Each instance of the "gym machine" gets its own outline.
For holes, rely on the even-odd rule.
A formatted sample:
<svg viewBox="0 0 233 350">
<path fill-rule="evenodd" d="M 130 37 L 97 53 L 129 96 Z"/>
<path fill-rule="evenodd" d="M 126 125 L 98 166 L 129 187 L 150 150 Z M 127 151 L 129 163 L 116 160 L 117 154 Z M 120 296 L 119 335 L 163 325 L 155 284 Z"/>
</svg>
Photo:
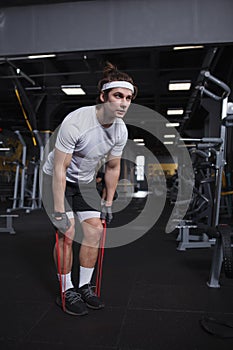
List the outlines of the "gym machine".
<svg viewBox="0 0 233 350">
<path fill-rule="evenodd" d="M 15 231 L 13 227 L 13 218 L 18 217 L 18 215 L 8 214 L 0 214 L 0 223 L 1 221 L 0 233 L 7 232 L 11 234 L 15 234 Z M 11 148 L 9 147 L 2 147 L 3 143 L 2 141 L 0 142 L 1 148 L 0 146 L 1 157 L 4 159 L 4 156 L 6 152 L 6 154 L 11 151 Z M 3 167 L 5 164 L 5 160 L 4 160 L 2 162 Z M 4 155 L 2 155 L 3 152 Z"/>
<path fill-rule="evenodd" d="M 218 170 L 218 176 L 215 183 L 216 187 L 213 216 L 211 228 L 208 231 L 209 236 L 215 237 L 216 241 L 213 254 L 211 267 L 209 279 L 207 285 L 212 288 L 219 288 L 220 286 L 219 280 L 222 267 L 223 266 L 226 277 L 233 278 L 233 263 L 232 248 L 233 228 L 227 224 L 223 224 L 219 223 L 220 208 L 222 184 L 223 166 L 220 166 Z M 231 107 L 231 104 L 229 104 L 226 97 L 223 101 L 222 115 L 221 136 L 226 140 L 226 129 L 229 127 L 233 127 L 233 115 Z M 223 151 L 225 159 L 225 148 Z"/>
<path fill-rule="evenodd" d="M 177 225 L 179 232 L 177 239 L 180 242 L 177 248 L 179 250 L 186 250 L 186 248 L 209 248 L 215 241 L 213 238 L 209 239 L 208 234 L 202 231 L 204 226 L 210 227 L 213 213 L 215 185 L 216 170 L 223 161 L 221 148 L 224 147 L 224 141 L 220 138 L 205 137 L 200 139 L 181 139 L 182 141 L 191 142 L 193 147 L 189 150 L 193 165 L 193 169 L 195 174 L 195 185 L 193 189 L 193 195 L 187 212 L 184 219 Z M 195 234 L 190 234 L 190 229 L 195 229 Z"/>
<path fill-rule="evenodd" d="M 217 192 L 216 190 L 216 201 L 218 205 L 214 213 L 216 215 L 213 219 L 212 226 L 209 230 L 209 236 L 215 237 L 216 241 L 212 258 L 211 270 L 210 271 L 209 279 L 207 283 L 208 287 L 213 288 L 220 288 L 220 284 L 219 282 L 222 266 L 223 266 L 226 278 L 233 278 L 233 264 L 232 245 L 233 231 L 232 226 L 225 224 L 219 224 L 219 218 L 220 194 L 220 190 L 221 186 L 220 184 Z M 204 315 L 200 321 L 201 328 L 210 334 L 218 337 L 228 339 L 233 338 L 232 327 L 233 329 L 232 322 L 226 322 L 225 320 L 217 319 L 212 316 Z M 233 127 L 233 103 L 228 103 L 226 97 L 223 101 L 221 135 L 225 135 L 227 127 Z M 225 108 L 226 116 L 224 116 L 224 106 Z M 233 191 L 230 191 L 231 196 Z"/>
<path fill-rule="evenodd" d="M 7 232 L 11 234 L 15 234 L 16 233 L 13 226 L 13 218 L 16 218 L 20 215 L 14 214 L 1 214 L 0 216 L 0 220 L 4 220 L 5 218 L 5 225 L 0 227 L 0 233 L 5 232 Z"/>
<path fill-rule="evenodd" d="M 41 195 L 39 189 L 39 171 L 40 163 L 43 157 L 43 152 L 44 146 L 39 132 L 36 130 L 33 131 L 33 134 L 37 142 L 39 149 L 39 158 L 34 157 L 34 159 L 30 161 L 27 160 L 27 144 L 22 134 L 18 129 L 15 132 L 22 146 L 21 160 L 15 162 L 16 167 L 14 188 L 13 201 L 12 207 L 7 209 L 7 213 L 10 213 L 15 210 L 25 210 L 27 214 L 32 210 L 41 208 L 42 204 Z M 25 203 L 27 200 L 27 206 Z"/>
<path fill-rule="evenodd" d="M 232 104 L 228 102 L 228 97 L 230 93 L 230 88 L 224 83 L 210 74 L 207 70 L 200 72 L 204 79 L 203 85 L 197 86 L 202 95 L 206 95 L 211 98 L 222 103 L 221 120 L 220 133 L 219 138 L 187 139 L 181 139 L 185 141 L 197 142 L 195 149 L 192 150 L 198 158 L 202 157 L 206 162 L 197 162 L 197 172 L 201 170 L 202 176 L 201 180 L 196 179 L 195 186 L 193 193 L 194 197 L 186 216 L 177 226 L 180 231 L 180 250 L 184 250 L 188 247 L 198 247 L 205 246 L 206 241 L 199 244 L 190 241 L 192 237 L 189 234 L 189 228 L 197 228 L 205 233 L 205 240 L 207 235 L 212 244 L 214 244 L 214 249 L 209 280 L 207 284 L 209 287 L 216 288 L 220 287 L 219 281 L 222 265 L 224 266 L 226 277 L 233 278 L 232 244 L 233 230 L 230 225 L 219 223 L 220 210 L 222 190 L 222 183 L 224 168 L 226 164 L 227 128 L 233 126 L 233 121 Z M 223 92 L 219 95 L 207 89 L 206 83 L 210 82 L 215 85 Z"/>
</svg>

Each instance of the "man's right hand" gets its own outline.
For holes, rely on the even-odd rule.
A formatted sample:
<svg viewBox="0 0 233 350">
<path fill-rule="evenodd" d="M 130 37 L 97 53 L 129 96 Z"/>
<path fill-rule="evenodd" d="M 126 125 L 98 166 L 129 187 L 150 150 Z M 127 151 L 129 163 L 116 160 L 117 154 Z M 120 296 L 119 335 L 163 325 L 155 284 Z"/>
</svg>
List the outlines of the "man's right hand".
<svg viewBox="0 0 233 350">
<path fill-rule="evenodd" d="M 52 214 L 51 219 L 54 226 L 62 233 L 66 233 L 67 230 L 71 227 L 71 223 L 66 213 L 64 213 L 56 212 Z"/>
<path fill-rule="evenodd" d="M 109 224 L 112 220 L 113 218 L 112 211 L 112 206 L 108 206 L 106 205 L 106 201 L 102 200 L 101 207 L 101 214 L 100 216 L 101 220 L 107 221 L 105 222 Z"/>
</svg>

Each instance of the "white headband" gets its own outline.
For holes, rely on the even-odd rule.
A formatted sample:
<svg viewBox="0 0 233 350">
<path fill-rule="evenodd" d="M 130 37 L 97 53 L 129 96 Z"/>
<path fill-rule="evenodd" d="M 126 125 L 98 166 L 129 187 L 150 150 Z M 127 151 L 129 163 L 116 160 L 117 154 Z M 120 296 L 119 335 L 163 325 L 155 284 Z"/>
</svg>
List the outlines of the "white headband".
<svg viewBox="0 0 233 350">
<path fill-rule="evenodd" d="M 103 85 L 102 90 L 103 91 L 108 89 L 120 87 L 121 88 L 125 88 L 130 89 L 134 94 L 134 87 L 130 82 L 124 81 L 113 81 L 109 82 Z"/>
</svg>

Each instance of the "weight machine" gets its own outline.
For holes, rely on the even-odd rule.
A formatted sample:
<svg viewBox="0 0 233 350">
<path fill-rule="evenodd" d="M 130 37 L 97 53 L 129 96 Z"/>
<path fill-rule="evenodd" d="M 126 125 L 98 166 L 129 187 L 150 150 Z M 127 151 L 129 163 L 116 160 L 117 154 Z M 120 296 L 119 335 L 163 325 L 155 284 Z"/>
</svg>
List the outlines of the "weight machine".
<svg viewBox="0 0 233 350">
<path fill-rule="evenodd" d="M 11 213 L 12 211 L 17 210 L 23 209 L 28 213 L 32 210 L 41 208 L 42 205 L 41 194 L 39 190 L 39 173 L 40 163 L 43 157 L 43 152 L 44 146 L 40 134 L 38 130 L 34 130 L 33 134 L 36 139 L 39 149 L 39 157 L 33 159 L 29 161 L 27 159 L 27 150 L 28 146 L 21 132 L 18 130 L 15 132 L 22 146 L 22 150 L 21 159 L 15 162 L 16 167 L 15 176 L 14 191 L 12 200 L 13 200 L 12 207 L 7 209 L 7 213 Z"/>
<path fill-rule="evenodd" d="M 222 103 L 221 120 L 220 133 L 219 138 L 185 139 L 182 141 L 188 141 L 197 142 L 194 152 L 196 156 L 203 157 L 206 163 L 205 175 L 201 184 L 206 189 L 212 189 L 207 197 L 203 193 L 197 186 L 194 190 L 194 198 L 185 218 L 190 220 L 182 220 L 177 226 L 180 231 L 180 237 L 178 237 L 181 241 L 180 245 L 184 251 L 186 247 L 204 247 L 206 242 L 202 242 L 195 245 L 196 242 L 190 242 L 192 236 L 189 235 L 189 228 L 198 228 L 207 235 L 212 244 L 214 244 L 214 248 L 210 273 L 209 280 L 206 285 L 215 289 L 220 287 L 219 281 L 222 265 L 224 266 L 226 277 L 233 278 L 232 244 L 233 230 L 231 226 L 227 224 L 222 224 L 219 222 L 222 188 L 222 183 L 224 168 L 226 164 L 227 128 L 233 126 L 233 121 L 232 104 L 228 102 L 228 97 L 231 91 L 227 85 L 213 76 L 207 71 L 202 71 L 201 74 L 205 80 L 201 85 L 197 86 L 202 95 L 206 95 L 211 98 Z M 210 90 L 205 85 L 210 82 L 219 88 L 223 93 L 218 95 Z M 207 210 L 203 216 L 202 209 Z M 201 163 L 202 171 L 205 167 Z M 205 177 L 208 172 L 210 176 Z M 191 226 L 196 224 L 196 227 Z M 211 168 L 214 170 L 212 173 Z"/>
<path fill-rule="evenodd" d="M 208 248 L 214 243 L 214 239 L 209 239 L 208 235 L 203 231 L 202 227 L 211 225 L 212 214 L 214 198 L 214 180 L 215 170 L 219 161 L 219 155 L 222 153 L 218 151 L 222 144 L 222 139 L 220 138 L 184 139 L 183 137 L 182 141 L 191 142 L 192 148 L 189 150 L 193 165 L 193 169 L 195 174 L 195 186 L 194 184 L 192 199 L 184 219 L 180 221 L 176 227 L 179 229 L 179 234 L 176 240 L 180 242 L 176 250 L 185 250 L 188 248 Z M 190 229 L 195 229 L 195 234 L 190 234 Z"/>
<path fill-rule="evenodd" d="M 222 185 L 223 167 L 220 162 L 220 165 L 218 171 L 218 176 L 215 183 L 216 187 L 214 206 L 212 225 L 208 232 L 209 232 L 209 236 L 215 237 L 216 241 L 213 254 L 211 267 L 209 279 L 207 285 L 212 288 L 220 288 L 219 280 L 221 271 L 223 265 L 226 277 L 233 278 L 233 266 L 232 245 L 233 229 L 230 225 L 226 224 L 220 224 L 219 221 L 220 209 L 222 190 Z M 222 115 L 221 136 L 226 139 L 226 131 L 228 127 L 233 127 L 233 114 L 229 103 L 228 105 L 227 96 L 223 101 Z M 224 162 L 225 160 L 225 148 L 222 150 Z"/>
</svg>

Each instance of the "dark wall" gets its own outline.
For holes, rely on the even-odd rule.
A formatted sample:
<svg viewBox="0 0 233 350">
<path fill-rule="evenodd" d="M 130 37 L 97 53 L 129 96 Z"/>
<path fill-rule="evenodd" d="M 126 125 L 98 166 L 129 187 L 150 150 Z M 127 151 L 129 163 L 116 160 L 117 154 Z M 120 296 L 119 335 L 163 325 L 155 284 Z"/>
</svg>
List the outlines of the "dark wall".
<svg viewBox="0 0 233 350">
<path fill-rule="evenodd" d="M 46 52 L 58 52 L 84 50 L 125 48 L 182 44 L 209 43 L 223 43 L 232 42 L 233 35 L 232 24 L 233 4 L 232 0 L 195 0 L 191 1 L 183 0 L 132 0 L 102 1 L 92 1 L 70 2 L 55 4 L 14 7 L 0 7 L 0 55 L 4 56 Z"/>
</svg>

